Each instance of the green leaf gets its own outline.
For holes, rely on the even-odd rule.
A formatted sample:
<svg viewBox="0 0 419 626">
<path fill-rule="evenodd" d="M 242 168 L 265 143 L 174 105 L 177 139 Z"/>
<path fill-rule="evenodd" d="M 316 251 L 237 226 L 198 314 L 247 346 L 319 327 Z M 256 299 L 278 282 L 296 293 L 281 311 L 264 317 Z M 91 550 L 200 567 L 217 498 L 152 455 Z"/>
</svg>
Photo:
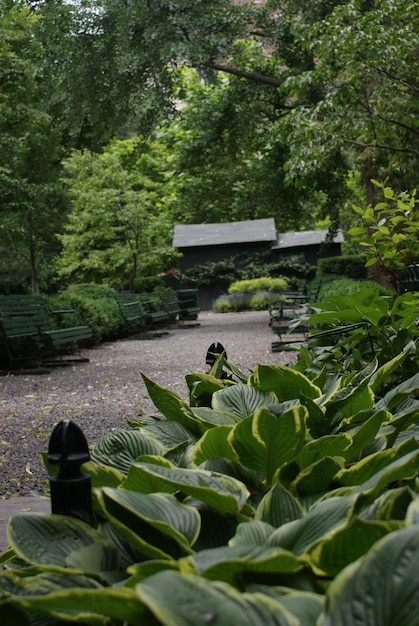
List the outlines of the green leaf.
<svg viewBox="0 0 419 626">
<path fill-rule="evenodd" d="M 355 488 L 355 492 L 363 494 L 367 499 L 372 495 L 378 492 L 389 484 L 395 481 L 408 480 L 414 478 L 417 474 L 419 466 L 419 451 L 417 449 L 397 459 L 372 476 L 370 479 Z M 411 440 L 405 443 L 411 443 Z"/>
<path fill-rule="evenodd" d="M 292 482 L 290 485 L 291 490 L 301 496 L 326 492 L 330 486 L 336 474 L 341 470 L 345 459 L 337 457 L 331 457 L 325 456 L 309 466 L 303 469 Z"/>
<path fill-rule="evenodd" d="M 330 533 L 335 533 L 338 528 L 346 523 L 351 516 L 355 501 L 352 496 L 345 497 L 341 496 L 328 498 L 314 505 L 310 510 L 302 519 L 290 522 L 282 526 L 274 532 L 267 543 L 272 546 L 278 546 L 290 551 L 297 555 L 301 555 L 319 540 L 325 537 Z"/>
<path fill-rule="evenodd" d="M 345 452 L 349 450 L 352 443 L 352 437 L 347 434 L 340 434 L 338 435 L 327 435 L 307 443 L 298 454 L 296 460 L 300 467 L 301 468 L 305 468 L 327 456 L 333 457 L 338 456 L 345 458 Z"/>
<path fill-rule="evenodd" d="M 377 541 L 392 531 L 400 529 L 405 524 L 402 522 L 388 522 L 372 520 L 365 520 L 355 517 L 349 521 L 348 525 L 339 529 L 315 545 L 313 549 L 309 551 L 309 563 L 324 575 L 335 576 L 345 567 L 367 553 Z"/>
<path fill-rule="evenodd" d="M 112 431 L 106 435 L 92 448 L 91 457 L 94 462 L 104 465 L 108 465 L 118 470 L 124 474 L 128 473 L 131 463 L 143 455 L 160 455 L 164 450 L 163 446 L 153 439 L 150 435 L 134 429 L 122 429 Z"/>
<path fill-rule="evenodd" d="M 98 486 L 103 487 L 103 486 L 116 487 L 126 478 L 124 473 L 108 465 L 104 465 L 100 463 L 90 461 L 82 465 L 83 471 L 91 476 L 91 483 L 93 488 Z"/>
<path fill-rule="evenodd" d="M 321 626 L 404 626 L 419 626 L 419 615 L 417 609 L 419 598 L 419 589 L 417 582 L 419 575 L 419 536 L 416 525 L 394 532 L 375 544 L 365 557 L 345 568 L 330 585 L 326 595 L 326 604 L 324 614 L 320 620 Z"/>
<path fill-rule="evenodd" d="M 274 485 L 265 495 L 257 507 L 255 518 L 257 520 L 261 520 L 277 528 L 291 521 L 303 518 L 303 510 L 299 501 L 278 481 Z"/>
<path fill-rule="evenodd" d="M 284 413 L 280 417 L 276 417 L 263 409 L 259 410 L 252 416 L 233 427 L 228 437 L 229 442 L 236 452 L 241 463 L 246 466 L 264 475 L 269 485 L 272 483 L 276 471 L 285 463 L 292 459 L 305 442 L 305 425 L 306 409 L 300 405 Z"/>
<path fill-rule="evenodd" d="M 252 374 L 249 379 L 249 384 L 262 391 L 274 393 L 280 402 L 291 400 L 300 399 L 302 396 L 313 399 L 321 396 L 321 389 L 315 385 L 303 374 L 286 366 L 274 365 L 259 365 Z"/>
<path fill-rule="evenodd" d="M 177 422 L 152 416 L 144 416 L 137 422 L 131 423 L 134 428 L 140 429 L 143 433 L 147 433 L 155 440 L 166 448 L 172 448 L 177 445 L 184 442 L 188 442 L 192 443 L 196 442 L 199 436 L 195 433 L 185 426 Z"/>
<path fill-rule="evenodd" d="M 217 392 L 213 395 L 212 406 L 216 411 L 223 412 L 237 418 L 242 420 L 253 414 L 259 407 L 264 407 L 272 412 L 278 411 L 279 405 L 273 393 L 263 392 L 253 387 L 238 382 L 237 384 Z"/>
<path fill-rule="evenodd" d="M 11 545 L 16 552 L 23 560 L 36 565 L 53 565 L 64 568 L 75 562 L 84 562 L 84 572 L 102 572 L 117 569 L 119 561 L 118 554 L 113 545 L 109 542 L 96 530 L 85 523 L 72 517 L 39 513 L 20 513 L 10 518 L 8 526 L 8 538 Z M 86 555 L 85 548 L 91 548 L 95 551 L 90 553 Z M 83 558 L 90 555 L 93 560 Z"/>
<path fill-rule="evenodd" d="M 399 354 L 392 359 L 387 361 L 377 369 L 372 378 L 370 384 L 372 390 L 376 392 L 387 382 L 391 374 L 399 368 L 408 356 L 415 348 L 415 343 L 412 341 L 407 344 Z"/>
<path fill-rule="evenodd" d="M 296 572 L 302 569 L 302 563 L 295 555 L 288 551 L 277 547 L 268 547 L 264 545 L 241 543 L 233 546 L 221 547 L 198 552 L 190 558 L 200 575 L 210 580 L 218 580 L 240 588 L 244 581 L 257 580 L 262 575 L 266 576 L 272 584 L 283 579 L 283 575 Z M 251 521 L 244 526 L 252 525 Z M 262 524 L 255 521 L 255 525 Z M 275 529 L 270 528 L 270 533 Z"/>
<path fill-rule="evenodd" d="M 124 489 L 136 491 L 143 493 L 153 493 L 157 492 L 174 493 L 178 491 L 198 499 L 214 507 L 220 514 L 233 515 L 240 512 L 250 494 L 244 485 L 236 479 L 219 473 L 196 469 L 192 470 L 186 469 L 175 469 L 143 463 L 134 463 L 131 467 L 127 480 L 120 486 Z"/>
<path fill-rule="evenodd" d="M 99 499 L 102 505 L 104 514 L 112 523 L 120 535 L 129 543 L 146 554 L 154 558 L 164 558 L 170 556 L 176 558 L 191 553 L 190 545 L 197 539 L 200 527 L 200 518 L 198 512 L 192 507 L 186 506 L 177 501 L 175 497 L 167 494 L 143 494 L 125 490 L 104 488 L 99 494 Z"/>
<path fill-rule="evenodd" d="M 206 430 L 201 423 L 195 420 L 191 409 L 186 402 L 185 402 L 172 392 L 162 387 L 150 379 L 145 374 L 141 374 L 150 397 L 157 409 L 169 420 L 175 421 L 191 430 L 193 433 L 202 434 Z"/>
<path fill-rule="evenodd" d="M 228 459 L 234 462 L 238 458 L 233 448 L 228 440 L 228 436 L 232 429 L 232 426 L 219 426 L 206 432 L 194 447 L 193 452 L 193 460 L 195 464 L 199 465 L 209 459 L 222 458 Z"/>
<path fill-rule="evenodd" d="M 109 618 L 133 624 L 142 624 L 151 626 L 152 621 L 145 621 L 149 618 L 149 612 L 139 600 L 135 590 L 120 588 L 106 587 L 108 588 L 96 590 L 78 588 L 62 591 L 52 592 L 42 596 L 30 598 L 29 597 L 21 598 L 16 602 L 16 606 L 21 606 L 25 611 L 37 614 L 44 613 L 56 618 L 80 624 L 104 625 L 109 623 Z M 103 616 L 100 620 L 97 616 Z"/>
<path fill-rule="evenodd" d="M 371 486 L 381 473 L 389 472 L 391 474 L 392 468 L 397 467 L 393 464 L 399 459 L 405 460 L 407 453 L 417 451 L 417 446 L 412 440 L 395 448 L 380 451 L 365 457 L 348 468 L 343 469 L 336 475 L 335 479 L 338 484 L 347 486 L 350 485 L 365 485 L 371 479 Z"/>
<path fill-rule="evenodd" d="M 232 626 L 232 624 L 244 624 L 251 626 L 298 626 L 297 620 L 277 602 L 263 594 L 249 594 L 237 592 L 232 586 L 219 583 L 214 583 L 199 577 L 171 572 L 163 572 L 149 578 L 139 585 L 136 589 L 140 599 L 150 610 L 160 623 L 172 626 L 179 626 L 217 623 L 217 626 Z"/>
<path fill-rule="evenodd" d="M 197 408 L 193 407 L 192 411 L 196 420 L 200 420 L 205 426 L 207 430 L 215 426 L 232 425 L 238 422 L 239 418 L 231 414 L 227 415 L 226 413 L 209 408 L 203 407 Z"/>
</svg>

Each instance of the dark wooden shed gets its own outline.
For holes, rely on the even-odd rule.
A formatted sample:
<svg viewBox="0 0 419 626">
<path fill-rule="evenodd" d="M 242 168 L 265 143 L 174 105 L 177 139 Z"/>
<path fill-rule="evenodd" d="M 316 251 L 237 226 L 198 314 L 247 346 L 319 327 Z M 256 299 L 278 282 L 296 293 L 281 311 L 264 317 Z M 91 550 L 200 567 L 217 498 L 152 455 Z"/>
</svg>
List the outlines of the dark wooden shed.
<svg viewBox="0 0 419 626">
<path fill-rule="evenodd" d="M 265 219 L 253 220 L 216 224 L 206 224 L 176 225 L 174 230 L 173 247 L 177 248 L 183 255 L 180 262 L 180 268 L 182 272 L 196 265 L 211 262 L 216 262 L 243 254 L 250 254 L 270 250 L 277 239 L 274 218 Z"/>
<path fill-rule="evenodd" d="M 340 230 L 337 232 L 333 240 L 329 242 L 327 238 L 328 230 L 311 230 L 305 231 L 278 233 L 276 242 L 272 245 L 272 253 L 273 259 L 281 259 L 289 257 L 298 257 L 301 261 L 316 265 L 319 258 L 337 256 L 341 256 L 341 245 L 343 242 L 343 236 Z"/>
</svg>

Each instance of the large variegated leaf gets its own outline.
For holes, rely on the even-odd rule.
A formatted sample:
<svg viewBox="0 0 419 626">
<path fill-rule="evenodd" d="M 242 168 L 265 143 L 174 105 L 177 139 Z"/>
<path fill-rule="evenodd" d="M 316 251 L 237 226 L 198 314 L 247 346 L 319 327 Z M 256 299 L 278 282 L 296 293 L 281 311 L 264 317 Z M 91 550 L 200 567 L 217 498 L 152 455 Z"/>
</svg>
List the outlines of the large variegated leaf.
<svg viewBox="0 0 419 626">
<path fill-rule="evenodd" d="M 131 467 L 127 480 L 122 484 L 122 488 L 143 493 L 154 493 L 158 492 L 173 493 L 178 491 L 202 501 L 215 508 L 219 513 L 233 515 L 240 512 L 250 494 L 244 484 L 233 478 L 219 473 L 196 469 L 192 470 L 184 469 L 176 469 L 144 463 L 134 463 Z"/>
<path fill-rule="evenodd" d="M 328 490 L 335 476 L 342 468 L 344 464 L 344 459 L 340 457 L 331 457 L 325 456 L 309 466 L 304 468 L 291 483 L 289 487 L 292 492 L 296 493 L 300 496 L 306 496 L 312 494 L 322 494 Z"/>
<path fill-rule="evenodd" d="M 30 563 L 37 565 L 53 565 L 64 568 L 71 567 L 88 572 L 103 572 L 117 569 L 119 564 L 118 554 L 114 546 L 109 542 L 96 530 L 85 523 L 72 517 L 39 513 L 20 513 L 12 517 L 9 521 L 7 532 L 9 541 L 18 556 Z"/>
<path fill-rule="evenodd" d="M 241 463 L 265 476 L 268 484 L 272 484 L 275 473 L 283 464 L 291 460 L 302 447 L 305 440 L 305 425 L 306 409 L 300 405 L 277 417 L 263 409 L 259 410 L 252 416 L 234 426 L 227 439 L 236 452 Z"/>
<path fill-rule="evenodd" d="M 310 510 L 302 519 L 290 522 L 280 527 L 273 533 L 267 543 L 272 546 L 279 546 L 292 552 L 297 555 L 301 555 L 318 541 L 326 536 L 330 533 L 334 533 L 340 527 L 344 525 L 351 516 L 355 501 L 353 497 L 340 497 L 332 497 L 322 501 L 312 507 Z"/>
<path fill-rule="evenodd" d="M 195 553 L 190 559 L 197 571 L 207 579 L 221 581 L 237 587 L 241 586 L 243 580 L 258 580 L 262 575 L 269 578 L 272 585 L 283 579 L 284 574 L 294 573 L 302 569 L 303 563 L 293 554 L 285 549 L 263 545 L 245 545 L 241 545 L 221 547 Z"/>
<path fill-rule="evenodd" d="M 231 414 L 227 415 L 228 414 L 206 407 L 201 407 L 197 408 L 191 408 L 195 418 L 200 421 L 209 429 L 215 426 L 229 425 L 233 425 L 239 421 L 239 418 Z"/>
<path fill-rule="evenodd" d="M 322 394 L 321 389 L 314 384 L 303 374 L 287 366 L 275 365 L 259 365 L 252 374 L 249 379 L 249 384 L 262 391 L 269 392 L 273 392 L 279 401 L 283 402 L 287 400 L 298 400 L 303 397 L 313 398 L 311 399 L 319 398 Z"/>
<path fill-rule="evenodd" d="M 206 430 L 201 423 L 196 421 L 192 411 L 188 404 L 172 392 L 162 387 L 153 381 L 144 374 L 141 374 L 150 397 L 157 409 L 169 420 L 175 421 L 189 429 L 194 433 L 201 434 Z"/>
<path fill-rule="evenodd" d="M 192 407 L 210 407 L 213 394 L 217 391 L 233 384 L 231 381 L 227 381 L 213 375 L 194 372 L 185 376 L 186 383 L 189 389 L 190 403 Z"/>
<path fill-rule="evenodd" d="M 392 359 L 387 361 L 381 366 L 377 370 L 374 374 L 371 380 L 371 387 L 374 392 L 378 391 L 382 385 L 388 381 L 391 374 L 400 366 L 410 353 L 417 349 L 414 341 L 410 341 L 403 349 L 403 350 Z"/>
<path fill-rule="evenodd" d="M 103 508 L 103 512 L 109 519 L 119 534 L 128 542 L 136 548 L 155 558 L 171 556 L 175 558 L 191 553 L 190 545 L 196 540 L 200 527 L 200 520 L 199 513 L 192 507 L 181 504 L 175 497 L 168 494 L 143 494 L 125 490 L 104 488 L 98 495 Z"/>
<path fill-rule="evenodd" d="M 195 444 L 193 451 L 193 460 L 196 465 L 200 465 L 208 459 L 223 458 L 233 461 L 237 460 L 238 457 L 228 440 L 228 436 L 233 426 L 219 426 L 208 431 L 203 435 L 197 444 Z"/>
<path fill-rule="evenodd" d="M 298 500 L 278 481 L 274 485 L 262 499 L 257 508 L 255 518 L 268 523 L 274 527 L 277 528 L 291 521 L 299 519 L 303 516 L 303 510 Z"/>
<path fill-rule="evenodd" d="M 416 495 L 410 486 L 406 485 L 401 487 L 393 487 L 382 492 L 379 496 L 374 498 L 371 504 L 367 507 L 364 506 L 362 510 L 362 516 L 366 519 L 381 521 L 404 520 L 408 523 L 406 518 L 410 505 L 415 501 Z"/>
<path fill-rule="evenodd" d="M 103 588 L 102 584 L 94 578 L 82 574 L 78 574 L 73 571 L 42 571 L 31 576 L 20 576 L 11 570 L 0 573 L 0 589 L 3 594 L 8 594 L 16 596 L 41 595 L 61 590 L 75 588 L 98 589 Z M 0 608 L 0 617 L 2 614 L 2 608 Z"/>
<path fill-rule="evenodd" d="M 418 445 L 413 439 L 407 441 L 395 448 L 380 451 L 365 457 L 358 462 L 353 464 L 351 467 L 343 469 L 336 474 L 336 482 L 341 485 L 361 485 L 372 479 L 381 472 L 386 472 L 393 467 L 393 463 L 399 459 L 404 458 L 407 453 L 418 450 Z"/>
<path fill-rule="evenodd" d="M 241 593 L 229 585 L 213 583 L 200 577 L 165 571 L 152 576 L 136 587 L 139 598 L 149 609 L 160 623 L 175 626 L 215 624 L 219 626 L 229 626 L 243 624 L 247 626 L 298 626 L 298 621 L 278 602 L 263 594 L 253 594 Z"/>
<path fill-rule="evenodd" d="M 347 461 L 351 459 L 364 450 L 372 443 L 379 432 L 380 427 L 391 415 L 385 411 L 378 411 L 373 413 L 370 417 L 360 424 L 352 427 L 349 432 L 352 441 L 350 446 L 343 455 Z"/>
<path fill-rule="evenodd" d="M 319 623 L 323 626 L 419 626 L 419 587 L 417 583 L 419 576 L 419 536 L 416 525 L 404 529 L 391 533 L 375 544 L 365 557 L 345 568 L 331 584 L 327 592 L 325 612 Z"/>
<path fill-rule="evenodd" d="M 324 575 L 335 576 L 345 567 L 367 553 L 376 542 L 394 530 L 398 530 L 404 526 L 404 522 L 389 522 L 370 520 L 365 520 L 358 518 L 353 518 L 347 525 L 339 529 L 314 546 L 309 555 L 310 564 L 318 570 Z"/>
<path fill-rule="evenodd" d="M 327 456 L 332 457 L 345 457 L 345 453 L 349 450 L 352 444 L 352 438 L 347 434 L 341 434 L 339 435 L 327 435 L 309 442 L 305 444 L 298 454 L 296 460 L 300 467 L 302 469 L 318 461 Z"/>
<path fill-rule="evenodd" d="M 222 412 L 242 420 L 253 414 L 258 408 L 263 407 L 274 413 L 279 411 L 279 404 L 273 393 L 261 391 L 246 384 L 239 383 L 228 388 L 222 390 L 215 393 L 212 400 L 212 407 L 217 411 Z"/>
<path fill-rule="evenodd" d="M 91 483 L 92 487 L 102 486 L 117 487 L 127 476 L 122 472 L 111 466 L 100 463 L 89 461 L 83 465 L 83 472 L 89 474 L 91 478 Z"/>
<path fill-rule="evenodd" d="M 312 626 L 317 623 L 317 620 L 323 608 L 324 602 L 324 596 L 317 593 L 292 589 L 287 589 L 275 587 L 257 583 L 250 583 L 245 586 L 246 591 L 255 593 L 256 592 L 263 593 L 275 599 L 291 612 L 299 621 L 299 626 Z"/>
<path fill-rule="evenodd" d="M 411 433 L 410 433 L 409 429 L 416 426 L 419 421 L 419 407 L 417 406 L 402 412 L 399 416 L 390 419 L 386 425 L 384 435 L 386 438 L 388 447 L 394 445 L 401 433 L 409 437 Z"/>
<path fill-rule="evenodd" d="M 419 451 L 417 449 L 397 459 L 381 470 L 374 474 L 371 478 L 354 489 L 354 492 L 363 494 L 363 498 L 359 500 L 368 499 L 373 495 L 377 493 L 388 485 L 396 481 L 408 480 L 416 477 L 419 469 Z"/>
<path fill-rule="evenodd" d="M 102 589 L 85 589 L 81 587 L 77 588 L 52 592 L 44 595 L 32 597 L 28 596 L 16 599 L 13 604 L 35 618 L 30 624 L 63 624 L 68 622 L 76 625 L 107 626 L 111 617 L 119 623 L 138 624 L 145 626 L 150 626 L 155 622 L 145 605 L 139 600 L 135 590 L 121 587 L 109 587 Z M 36 621 L 39 615 L 54 618 L 44 622 Z"/>
<path fill-rule="evenodd" d="M 266 522 L 258 520 L 253 520 L 246 523 L 239 524 L 235 535 L 229 540 L 229 547 L 245 546 L 249 547 L 264 546 L 271 535 L 274 531 L 275 527 Z"/>
<path fill-rule="evenodd" d="M 376 405 L 376 409 L 383 409 L 395 413 L 398 407 L 410 397 L 415 398 L 419 389 L 419 372 L 407 380 L 394 387 L 389 391 L 385 395 Z"/>
<path fill-rule="evenodd" d="M 133 461 L 144 455 L 160 455 L 164 450 L 163 446 L 150 436 L 144 432 L 133 429 L 119 429 L 110 432 L 101 439 L 93 448 L 91 452 L 91 459 L 97 463 L 110 466 L 127 475 L 130 466 Z"/>
<path fill-rule="evenodd" d="M 177 445 L 186 442 L 194 443 L 200 437 L 198 435 L 182 424 L 171 420 L 165 419 L 152 418 L 152 416 L 148 416 L 149 418 L 143 426 L 136 426 L 136 428 L 140 428 L 142 432 L 144 432 L 150 435 L 158 442 L 166 448 L 172 448 Z"/>
</svg>

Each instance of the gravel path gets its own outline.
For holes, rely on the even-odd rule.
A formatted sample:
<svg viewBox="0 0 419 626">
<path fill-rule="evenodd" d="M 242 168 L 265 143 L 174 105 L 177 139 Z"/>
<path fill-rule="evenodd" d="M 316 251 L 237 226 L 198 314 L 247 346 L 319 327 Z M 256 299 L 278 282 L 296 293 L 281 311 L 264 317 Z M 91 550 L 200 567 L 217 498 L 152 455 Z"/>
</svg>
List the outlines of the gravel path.
<svg viewBox="0 0 419 626">
<path fill-rule="evenodd" d="M 130 339 L 104 344 L 99 347 L 84 351 L 83 356 L 89 357 L 89 362 L 65 367 L 53 367 L 46 375 L 12 375 L 0 378 L 0 498 L 48 491 L 48 477 L 40 460 L 40 452 L 46 450 L 52 429 L 61 419 L 72 418 L 82 429 L 90 445 L 94 443 L 113 428 L 126 426 L 128 420 L 145 413 L 155 413 L 156 409 L 149 398 L 140 374 L 144 373 L 156 382 L 187 400 L 188 396 L 184 376 L 191 371 L 206 372 L 205 358 L 208 347 L 215 341 L 222 343 L 231 362 L 245 370 L 254 368 L 259 363 L 287 363 L 293 357 L 285 353 L 272 353 L 271 344 L 276 338 L 269 328 L 267 311 L 256 312 L 217 314 L 206 312 L 200 313 L 198 326 L 186 328 L 171 328 L 169 334 L 146 340 Z"/>
</svg>

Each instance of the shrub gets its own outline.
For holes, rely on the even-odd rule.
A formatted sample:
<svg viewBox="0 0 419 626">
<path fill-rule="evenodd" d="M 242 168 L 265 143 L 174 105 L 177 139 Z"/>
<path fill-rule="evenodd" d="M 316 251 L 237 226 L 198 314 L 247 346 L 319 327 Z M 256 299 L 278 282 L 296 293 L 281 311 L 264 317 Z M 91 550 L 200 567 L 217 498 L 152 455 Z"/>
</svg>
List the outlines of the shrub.
<svg viewBox="0 0 419 626">
<path fill-rule="evenodd" d="M 271 292 L 280 292 L 286 290 L 288 286 L 288 284 L 285 278 L 260 277 L 260 278 L 245 280 L 240 280 L 233 283 L 228 287 L 228 293 L 231 294 L 266 291 Z"/>
<path fill-rule="evenodd" d="M 358 279 L 362 280 L 367 278 L 367 272 L 365 266 L 365 257 L 358 255 L 348 255 L 342 256 L 324 258 L 318 259 L 317 272 L 319 276 L 332 275 L 344 276 L 355 280 Z"/>
<path fill-rule="evenodd" d="M 103 341 L 115 339 L 121 336 L 123 326 L 122 319 L 120 315 L 118 306 L 113 296 L 115 292 L 112 288 L 102 285 L 86 284 L 69 287 L 65 292 L 58 295 L 48 297 L 49 306 L 52 310 L 57 309 L 74 309 L 80 321 L 89 326 L 93 332 L 93 337 L 92 342 L 97 344 Z M 67 322 L 73 325 L 74 320 L 69 317 Z"/>
<path fill-rule="evenodd" d="M 322 299 L 323 300 L 328 298 L 331 296 L 347 296 L 360 290 L 367 288 L 373 289 L 377 295 L 394 296 L 394 292 L 379 285 L 379 284 L 368 281 L 358 281 L 343 277 L 336 277 L 328 280 L 322 280 L 320 289 L 319 291 L 318 300 Z"/>
</svg>

